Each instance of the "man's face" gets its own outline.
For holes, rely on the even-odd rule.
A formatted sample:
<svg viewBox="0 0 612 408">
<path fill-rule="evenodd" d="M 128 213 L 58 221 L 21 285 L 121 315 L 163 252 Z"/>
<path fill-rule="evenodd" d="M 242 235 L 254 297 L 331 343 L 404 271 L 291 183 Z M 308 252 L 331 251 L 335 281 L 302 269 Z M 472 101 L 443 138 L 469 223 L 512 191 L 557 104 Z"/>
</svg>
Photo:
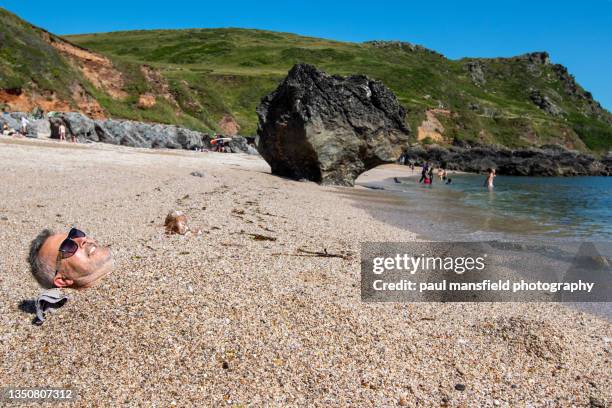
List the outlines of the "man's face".
<svg viewBox="0 0 612 408">
<path fill-rule="evenodd" d="M 94 285 L 111 271 L 113 264 L 112 255 L 109 248 L 99 246 L 96 241 L 89 237 L 73 238 L 78 246 L 77 251 L 71 257 L 61 260 L 59 264 L 59 272 L 55 275 L 54 282 L 54 286 L 59 287 L 87 288 Z M 59 248 L 61 244 L 67 237 L 68 233 L 60 233 L 49 236 L 41 248 L 39 254 L 43 261 L 56 268 Z"/>
</svg>

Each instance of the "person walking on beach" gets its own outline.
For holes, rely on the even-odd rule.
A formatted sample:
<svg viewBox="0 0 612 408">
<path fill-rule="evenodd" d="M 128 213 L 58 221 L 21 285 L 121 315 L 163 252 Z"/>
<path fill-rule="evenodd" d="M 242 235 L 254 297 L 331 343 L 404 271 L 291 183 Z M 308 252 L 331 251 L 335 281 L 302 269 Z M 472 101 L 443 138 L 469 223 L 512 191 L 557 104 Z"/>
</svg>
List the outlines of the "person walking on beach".
<svg viewBox="0 0 612 408">
<path fill-rule="evenodd" d="M 64 141 L 67 139 L 65 138 L 66 132 L 66 128 L 63 122 L 59 127 L 59 137 L 60 141 Z"/>
<path fill-rule="evenodd" d="M 428 175 L 429 181 L 430 179 L 430 184 L 433 184 L 434 170 L 432 165 L 429 169 Z"/>
<path fill-rule="evenodd" d="M 488 173 L 487 177 L 485 181 L 485 185 L 489 190 L 493 190 L 494 186 L 494 179 L 496 176 L 496 170 L 488 167 L 487 172 Z"/>
</svg>

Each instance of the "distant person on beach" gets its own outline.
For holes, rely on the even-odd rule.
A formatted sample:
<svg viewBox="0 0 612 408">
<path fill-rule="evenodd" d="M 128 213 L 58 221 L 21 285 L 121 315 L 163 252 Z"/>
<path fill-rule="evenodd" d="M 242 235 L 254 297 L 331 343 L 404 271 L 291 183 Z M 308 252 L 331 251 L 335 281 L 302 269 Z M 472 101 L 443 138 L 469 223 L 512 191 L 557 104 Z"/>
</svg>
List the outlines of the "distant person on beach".
<svg viewBox="0 0 612 408">
<path fill-rule="evenodd" d="M 2 128 L 2 134 L 5 136 L 9 136 L 11 132 L 10 133 L 10 129 L 7 123 L 5 122 L 4 121 Z"/>
<path fill-rule="evenodd" d="M 24 115 L 21 119 L 21 132 L 23 135 L 27 135 L 27 128 L 30 122 L 28 120 Z"/>
<path fill-rule="evenodd" d="M 434 174 L 433 175 L 434 169 L 433 171 L 433 166 L 429 168 L 428 177 L 430 181 L 430 184 L 433 184 L 433 180 Z"/>
<path fill-rule="evenodd" d="M 66 128 L 64 124 L 62 122 L 59 127 L 59 137 L 60 141 L 64 141 L 66 140 L 65 135 L 66 137 Z"/>
<path fill-rule="evenodd" d="M 488 174 L 487 177 L 485 181 L 485 186 L 490 190 L 492 190 L 494 187 L 494 179 L 496 176 L 496 170 L 491 168 L 487 169 L 487 171 Z"/>
<path fill-rule="evenodd" d="M 440 181 L 442 181 L 444 177 L 444 170 L 441 168 L 439 168 L 437 172 L 437 175 Z"/>
<path fill-rule="evenodd" d="M 110 248 L 101 246 L 94 240 L 78 229 L 73 228 L 67 233 L 57 233 L 47 229 L 43 230 L 32 242 L 30 247 L 29 260 L 33 276 L 43 288 L 61 288 L 68 287 L 77 289 L 91 287 L 97 283 L 112 270 L 113 260 Z"/>
</svg>

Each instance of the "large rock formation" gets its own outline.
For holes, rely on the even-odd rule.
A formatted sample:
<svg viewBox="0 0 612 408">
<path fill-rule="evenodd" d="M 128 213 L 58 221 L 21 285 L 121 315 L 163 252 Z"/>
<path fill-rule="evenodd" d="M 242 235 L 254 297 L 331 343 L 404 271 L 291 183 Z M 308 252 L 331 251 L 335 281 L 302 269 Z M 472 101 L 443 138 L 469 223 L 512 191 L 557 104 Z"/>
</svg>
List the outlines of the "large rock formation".
<svg viewBox="0 0 612 408">
<path fill-rule="evenodd" d="M 407 145 L 410 131 L 405 121 L 405 110 L 398 102 L 394 94 L 380 82 L 361 75 L 347 77 L 331 76 L 310 65 L 298 64 L 291 69 L 288 75 L 274 92 L 263 98 L 257 109 L 259 120 L 257 149 L 270 165 L 274 174 L 297 179 L 306 179 L 327 184 L 352 185 L 359 174 L 381 164 L 394 161 Z"/>
<path fill-rule="evenodd" d="M 210 146 L 210 137 L 206 134 L 176 126 L 151 123 L 146 123 L 124 120 L 93 120 L 79 113 L 74 112 L 58 113 L 50 118 L 52 138 L 59 138 L 59 127 L 61 123 L 65 123 L 67 140 L 74 134 L 80 142 L 89 141 L 101 142 L 134 147 L 157 148 L 192 149 Z"/>
<path fill-rule="evenodd" d="M 483 172 L 488 168 L 496 168 L 499 174 L 527 176 L 567 176 L 590 175 L 612 175 L 612 153 L 609 153 L 600 160 L 591 155 L 554 145 L 544 146 L 537 148 L 511 149 L 503 147 L 459 144 L 460 145 L 447 148 L 435 145 L 425 146 L 413 146 L 406 150 L 407 159 L 418 164 L 428 161 L 436 167 L 441 167 L 451 170 L 456 170 L 472 172 Z"/>
<path fill-rule="evenodd" d="M 242 136 L 233 136 L 231 141 L 228 142 L 227 145 L 232 153 L 245 153 L 251 155 L 257 155 L 258 153 L 256 149 L 250 144 L 248 142 L 246 138 Z"/>
</svg>

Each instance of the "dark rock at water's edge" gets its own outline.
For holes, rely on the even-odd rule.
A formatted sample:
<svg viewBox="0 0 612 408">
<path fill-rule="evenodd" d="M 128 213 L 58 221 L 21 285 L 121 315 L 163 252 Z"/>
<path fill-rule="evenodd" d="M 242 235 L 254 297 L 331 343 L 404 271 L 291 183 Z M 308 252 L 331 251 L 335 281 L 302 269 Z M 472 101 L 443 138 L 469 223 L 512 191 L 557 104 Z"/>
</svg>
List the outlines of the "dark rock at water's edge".
<svg viewBox="0 0 612 408">
<path fill-rule="evenodd" d="M 405 122 L 405 110 L 398 102 L 394 94 L 380 82 L 361 75 L 347 77 L 331 76 L 311 65 L 298 64 L 291 69 L 287 76 L 275 91 L 263 98 L 257 109 L 259 120 L 257 149 L 270 166 L 274 174 L 299 180 L 304 179 L 327 184 L 353 185 L 356 177 L 363 172 L 384 163 L 393 162 L 408 145 L 410 129 Z"/>
<path fill-rule="evenodd" d="M 464 144 L 459 146 L 443 147 L 435 145 L 425 146 L 412 146 L 405 151 L 407 160 L 420 164 L 427 161 L 438 167 L 454 170 L 470 172 L 484 172 L 489 168 L 495 168 L 498 174 L 525 176 L 553 176 L 612 175 L 612 151 L 600 159 L 588 154 L 553 145 L 536 148 L 512 149 L 495 146 L 471 146 Z"/>
</svg>

